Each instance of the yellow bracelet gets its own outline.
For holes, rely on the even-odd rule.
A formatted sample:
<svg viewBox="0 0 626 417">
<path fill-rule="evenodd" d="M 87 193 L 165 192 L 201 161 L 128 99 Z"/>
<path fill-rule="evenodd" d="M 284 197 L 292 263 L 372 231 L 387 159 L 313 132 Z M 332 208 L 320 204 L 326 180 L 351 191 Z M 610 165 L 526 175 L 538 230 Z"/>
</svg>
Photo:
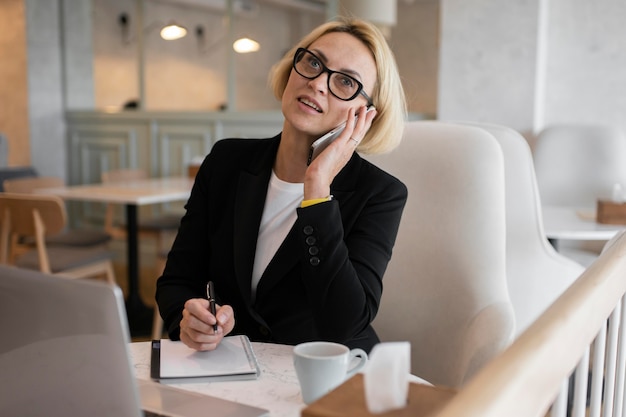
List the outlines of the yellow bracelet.
<svg viewBox="0 0 626 417">
<path fill-rule="evenodd" d="M 303 200 L 301 204 L 301 208 L 309 207 L 310 206 L 324 202 L 331 201 L 332 199 L 332 195 L 329 195 L 328 197 L 315 199 Z"/>
</svg>

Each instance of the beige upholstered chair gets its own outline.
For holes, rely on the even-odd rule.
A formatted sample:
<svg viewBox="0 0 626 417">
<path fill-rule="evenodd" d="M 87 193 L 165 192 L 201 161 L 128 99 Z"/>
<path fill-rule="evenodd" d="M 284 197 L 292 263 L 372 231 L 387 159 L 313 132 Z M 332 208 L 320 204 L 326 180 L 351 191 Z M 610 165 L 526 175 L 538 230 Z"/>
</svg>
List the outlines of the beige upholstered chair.
<svg viewBox="0 0 626 417">
<path fill-rule="evenodd" d="M 624 370 L 626 366 L 626 341 L 624 337 L 624 298 L 626 294 L 626 281 L 623 274 L 626 269 L 626 236 L 621 232 L 612 239 L 596 261 L 508 348 L 489 363 L 440 410 L 428 415 L 432 417 L 585 417 L 624 417 L 626 398 L 624 387 Z M 572 383 L 568 401 L 568 382 Z"/>
<path fill-rule="evenodd" d="M 143 219 L 139 219 L 138 229 L 140 238 L 148 238 L 155 239 L 158 253 L 165 250 L 166 233 L 176 233 L 180 222 L 181 215 L 164 215 Z M 138 169 L 118 169 L 101 173 L 101 179 L 103 183 L 111 183 L 147 179 L 148 175 L 145 171 Z M 108 204 L 106 208 L 105 217 L 105 231 L 117 239 L 126 239 L 126 229 L 125 225 L 116 223 L 116 205 L 112 204 Z"/>
<path fill-rule="evenodd" d="M 481 129 L 438 122 L 417 121 L 407 123 L 403 140 L 399 148 L 388 154 L 368 158 L 377 165 L 402 180 L 408 188 L 408 196 L 392 258 L 384 278 L 381 305 L 373 324 L 382 341 L 410 340 L 412 355 L 412 373 L 433 383 L 456 387 L 460 386 L 487 362 L 509 344 L 514 335 L 514 314 L 507 288 L 505 264 L 505 207 L 503 158 L 500 147 L 493 137 Z"/>
<path fill-rule="evenodd" d="M 603 125 L 570 125 L 551 125 L 538 134 L 533 152 L 534 164 L 542 206 L 569 206 L 591 212 L 595 209 L 598 198 L 611 198 L 614 184 L 619 183 L 626 191 L 626 137 L 621 129 L 615 126 Z M 560 252 L 585 266 L 590 265 L 596 258 L 606 242 L 560 241 L 557 248 Z"/>
<path fill-rule="evenodd" d="M 464 124 L 481 128 L 493 135 L 503 150 L 505 173 L 506 216 L 506 264 L 509 293 L 515 311 L 516 323 L 516 334 L 520 334 L 582 274 L 584 268 L 572 260 L 556 252 L 546 239 L 541 216 L 541 203 L 536 181 L 531 151 L 527 141 L 520 133 L 507 127 L 490 124 L 473 122 Z"/>
<path fill-rule="evenodd" d="M 1 221 L 0 244 L 0 263 L 7 263 L 12 246 L 17 236 L 22 237 L 30 237 L 34 239 L 36 248 L 16 256 L 15 265 L 22 268 L 40 270 L 41 272 L 61 275 L 72 278 L 82 278 L 104 276 L 110 284 L 115 284 L 115 277 L 111 260 L 113 254 L 99 247 L 90 248 L 55 245 L 47 245 L 45 237 L 59 233 L 66 227 L 67 216 L 63 202 L 59 197 L 44 195 L 12 193 L 0 193 L 0 216 Z"/>
<path fill-rule="evenodd" d="M 104 245 L 111 239 L 111 235 L 101 230 L 89 229 L 66 228 L 57 234 L 46 237 L 46 243 L 50 245 L 62 245 L 79 247 L 99 245 Z M 26 193 L 30 194 L 41 188 L 48 188 L 61 187 L 65 185 L 63 180 L 59 177 L 48 176 L 24 177 L 8 179 L 3 182 L 4 191 L 11 193 Z"/>
</svg>

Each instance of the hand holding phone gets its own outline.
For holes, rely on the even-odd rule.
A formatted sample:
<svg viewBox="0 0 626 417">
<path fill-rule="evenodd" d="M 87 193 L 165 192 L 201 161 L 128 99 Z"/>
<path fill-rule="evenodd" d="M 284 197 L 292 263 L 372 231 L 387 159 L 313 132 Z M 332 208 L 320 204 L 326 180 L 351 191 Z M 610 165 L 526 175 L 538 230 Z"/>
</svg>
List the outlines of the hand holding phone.
<svg viewBox="0 0 626 417">
<path fill-rule="evenodd" d="M 313 142 L 309 150 L 309 153 L 307 161 L 307 166 L 311 164 L 312 161 L 342 133 L 346 126 L 346 122 L 343 122 L 342 124 L 336 127 L 324 135 Z M 367 108 L 367 113 L 375 109 L 374 105 Z M 355 124 L 358 119 L 358 115 L 355 118 Z"/>
</svg>

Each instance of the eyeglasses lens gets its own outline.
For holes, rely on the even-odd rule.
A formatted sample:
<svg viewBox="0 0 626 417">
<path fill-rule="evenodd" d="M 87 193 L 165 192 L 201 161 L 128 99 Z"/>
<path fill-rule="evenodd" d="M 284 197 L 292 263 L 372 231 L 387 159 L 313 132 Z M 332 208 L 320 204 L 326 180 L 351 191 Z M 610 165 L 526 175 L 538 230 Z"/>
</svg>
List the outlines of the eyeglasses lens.
<svg viewBox="0 0 626 417">
<path fill-rule="evenodd" d="M 308 50 L 300 49 L 296 55 L 293 66 L 297 73 L 306 78 L 313 79 L 325 72 L 329 73 L 328 83 L 328 87 L 331 93 L 342 100 L 351 100 L 357 96 L 362 87 L 358 81 L 349 75 L 329 70 L 321 61 L 321 60 Z"/>
</svg>

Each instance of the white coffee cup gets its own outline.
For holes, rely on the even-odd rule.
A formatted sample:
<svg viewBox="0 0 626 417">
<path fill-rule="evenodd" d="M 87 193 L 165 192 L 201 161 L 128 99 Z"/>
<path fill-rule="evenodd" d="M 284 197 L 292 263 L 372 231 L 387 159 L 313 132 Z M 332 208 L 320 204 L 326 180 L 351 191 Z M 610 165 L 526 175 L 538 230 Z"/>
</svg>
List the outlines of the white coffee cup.
<svg viewBox="0 0 626 417">
<path fill-rule="evenodd" d="M 310 404 L 338 386 L 347 379 L 363 368 L 367 361 L 367 353 L 361 349 L 350 349 L 343 345 L 331 342 L 308 342 L 294 346 L 294 366 L 300 385 L 303 399 L 306 404 Z M 354 358 L 360 359 L 352 368 L 348 368 Z"/>
</svg>

